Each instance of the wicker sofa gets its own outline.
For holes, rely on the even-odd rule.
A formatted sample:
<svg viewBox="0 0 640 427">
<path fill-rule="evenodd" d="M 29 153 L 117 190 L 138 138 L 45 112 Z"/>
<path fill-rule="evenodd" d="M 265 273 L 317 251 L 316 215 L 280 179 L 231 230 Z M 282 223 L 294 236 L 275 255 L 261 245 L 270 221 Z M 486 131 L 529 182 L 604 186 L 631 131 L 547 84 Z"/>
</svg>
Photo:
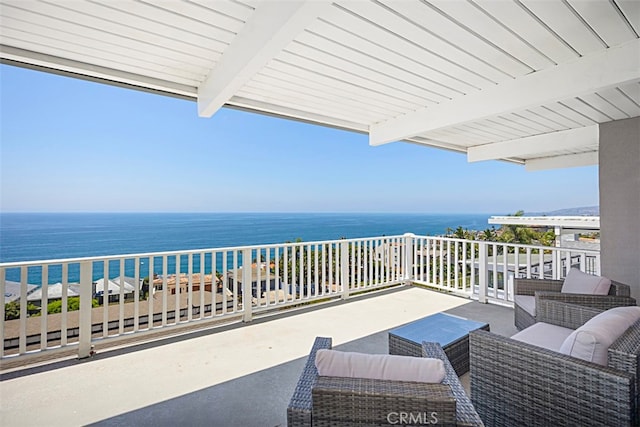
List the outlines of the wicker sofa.
<svg viewBox="0 0 640 427">
<path fill-rule="evenodd" d="M 514 281 L 514 292 L 515 296 L 514 309 L 514 322 L 517 329 L 521 330 L 530 326 L 536 322 L 538 315 L 537 308 L 541 299 L 557 301 L 605 310 L 614 307 L 636 305 L 636 300 L 630 296 L 630 287 L 624 284 L 612 281 L 608 295 L 598 295 L 567 293 L 562 293 L 561 291 L 563 284 L 562 280 L 516 279 Z M 524 305 L 522 301 L 518 296 L 535 296 L 535 301 L 534 314 L 530 313 Z"/>
<path fill-rule="evenodd" d="M 475 331 L 470 334 L 471 395 L 474 406 L 487 426 L 546 426 L 551 425 L 608 426 L 637 426 L 640 421 L 638 393 L 639 389 L 640 325 L 639 319 L 630 327 L 608 348 L 608 366 L 603 366 L 533 345 L 484 331 Z M 597 309 L 541 299 L 538 314 L 538 321 L 573 329 L 577 328 L 602 311 Z"/>
<path fill-rule="evenodd" d="M 288 426 L 348 426 L 353 425 L 382 426 L 400 423 L 400 413 L 410 413 L 417 417 L 428 417 L 415 420 L 417 424 L 429 424 L 437 420 L 437 425 L 448 426 L 482 426 L 483 424 L 441 347 L 436 343 L 423 343 L 423 356 L 442 359 L 445 365 L 446 375 L 442 384 L 430 384 L 413 382 L 318 376 L 315 364 L 315 353 L 322 348 L 331 348 L 331 338 L 317 337 L 314 343 L 287 410 Z M 436 413 L 435 418 L 430 413 Z"/>
</svg>

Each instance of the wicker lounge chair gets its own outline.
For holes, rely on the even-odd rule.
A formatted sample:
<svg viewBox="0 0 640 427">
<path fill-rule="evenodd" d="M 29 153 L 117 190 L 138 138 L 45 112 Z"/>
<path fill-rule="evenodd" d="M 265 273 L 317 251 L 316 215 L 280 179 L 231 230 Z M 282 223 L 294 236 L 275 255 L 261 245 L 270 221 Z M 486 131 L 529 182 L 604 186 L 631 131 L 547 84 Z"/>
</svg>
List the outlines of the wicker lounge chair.
<svg viewBox="0 0 640 427">
<path fill-rule="evenodd" d="M 605 310 L 613 307 L 622 306 L 636 305 L 636 300 L 630 297 L 630 287 L 624 284 L 612 281 L 608 295 L 574 294 L 576 293 L 560 293 L 564 282 L 560 280 L 515 279 L 514 284 L 515 301 L 514 306 L 514 322 L 516 327 L 520 330 L 529 327 L 537 321 L 537 309 L 540 299 L 552 300 Z M 518 295 L 529 296 L 535 296 L 535 304 L 534 311 L 535 315 L 530 313 L 518 300 Z"/>
<path fill-rule="evenodd" d="M 438 343 L 423 343 L 423 356 L 442 359 L 445 364 L 446 376 L 442 384 L 434 384 L 400 381 L 370 380 L 366 379 L 333 377 L 319 377 L 315 365 L 315 354 L 319 348 L 331 348 L 331 339 L 318 337 L 315 342 L 288 407 L 287 416 L 289 426 L 360 425 L 389 425 L 397 421 L 400 412 L 412 413 L 416 416 L 430 417 L 431 412 L 436 412 L 437 425 L 448 425 L 483 426 L 482 422 L 466 394 L 443 350 Z M 434 420 L 429 418 L 429 422 L 419 421 L 426 424 Z"/>
<path fill-rule="evenodd" d="M 608 348 L 608 366 L 604 366 L 484 331 L 474 331 L 470 335 L 471 392 L 473 404 L 487 426 L 546 426 L 550 425 L 603 426 L 637 426 L 640 420 L 638 394 L 640 372 L 638 362 L 640 354 L 640 319 Z M 596 309 L 552 301 L 542 300 L 538 313 L 539 321 L 574 329 L 602 311 Z"/>
</svg>

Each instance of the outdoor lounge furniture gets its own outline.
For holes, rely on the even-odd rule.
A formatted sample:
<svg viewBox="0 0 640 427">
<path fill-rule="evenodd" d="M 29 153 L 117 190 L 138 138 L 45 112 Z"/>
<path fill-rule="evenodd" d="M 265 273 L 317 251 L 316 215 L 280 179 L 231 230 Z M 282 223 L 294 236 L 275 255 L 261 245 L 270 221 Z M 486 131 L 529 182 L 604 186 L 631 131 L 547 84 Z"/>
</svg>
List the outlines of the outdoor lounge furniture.
<svg viewBox="0 0 640 427">
<path fill-rule="evenodd" d="M 489 330 L 489 324 L 443 313 L 437 313 L 389 331 L 388 336 L 389 354 L 412 356 L 422 356 L 422 342 L 436 342 L 441 345 L 458 376 L 464 375 L 469 369 L 469 347 L 468 340 L 469 332 L 476 329 L 482 329 Z"/>
<path fill-rule="evenodd" d="M 564 282 L 563 280 L 551 280 L 525 279 L 515 278 L 514 283 L 514 323 L 519 330 L 529 327 L 537 321 L 537 308 L 541 299 L 552 300 L 595 308 L 603 310 L 619 306 L 625 306 L 636 305 L 636 300 L 630 296 L 630 286 L 613 281 L 606 295 L 561 292 Z"/>
<path fill-rule="evenodd" d="M 438 421 L 436 425 L 465 426 L 483 426 L 479 417 L 440 345 L 436 343 L 423 343 L 423 356 L 442 360 L 446 371 L 445 378 L 440 384 L 356 378 L 318 376 L 315 361 L 316 352 L 322 348 L 331 349 L 331 338 L 317 337 L 287 409 L 288 426 L 348 425 L 365 425 L 369 426 L 399 424 L 401 413 L 413 414 L 415 424 L 427 424 Z M 432 418 L 432 412 L 438 413 Z"/>
<path fill-rule="evenodd" d="M 541 299 L 538 314 L 538 323 L 518 333 L 514 337 L 535 329 L 546 332 L 537 336 L 539 340 L 556 340 L 557 351 L 483 331 L 474 331 L 470 335 L 471 391 L 472 402 L 487 426 L 547 426 L 551 425 L 602 426 L 637 426 L 640 421 L 638 396 L 640 372 L 638 363 L 640 355 L 640 319 L 628 326 L 622 322 L 614 323 L 622 326 L 621 335 L 615 340 L 616 333 L 608 337 L 614 342 L 601 350 L 607 366 L 574 357 L 575 343 L 569 355 L 560 352 L 566 350 L 565 344 L 572 339 L 571 332 L 604 311 L 597 309 Z M 568 328 L 569 335 L 564 341 L 556 336 L 553 327 Z M 581 344 L 593 345 L 592 337 L 587 336 Z"/>
</svg>

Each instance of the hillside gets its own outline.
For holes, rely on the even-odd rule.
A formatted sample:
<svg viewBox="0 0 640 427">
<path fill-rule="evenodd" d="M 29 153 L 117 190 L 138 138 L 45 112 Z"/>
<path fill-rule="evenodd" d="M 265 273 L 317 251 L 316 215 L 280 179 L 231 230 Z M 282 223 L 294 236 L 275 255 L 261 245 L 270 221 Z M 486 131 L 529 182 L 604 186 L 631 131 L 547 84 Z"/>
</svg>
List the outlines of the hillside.
<svg viewBox="0 0 640 427">
<path fill-rule="evenodd" d="M 599 206 L 589 206 L 587 207 L 580 207 L 568 208 L 545 212 L 528 212 L 524 215 L 531 216 L 599 216 Z"/>
</svg>

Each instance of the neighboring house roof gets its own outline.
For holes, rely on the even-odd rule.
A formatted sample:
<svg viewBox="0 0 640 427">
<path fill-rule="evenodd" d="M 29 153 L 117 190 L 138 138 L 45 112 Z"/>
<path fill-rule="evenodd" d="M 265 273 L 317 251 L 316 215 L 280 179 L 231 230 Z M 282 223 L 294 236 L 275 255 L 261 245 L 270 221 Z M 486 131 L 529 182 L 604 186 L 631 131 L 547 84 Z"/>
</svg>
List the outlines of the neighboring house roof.
<svg viewBox="0 0 640 427">
<path fill-rule="evenodd" d="M 135 289 L 137 287 L 136 284 L 136 279 L 132 277 L 129 277 L 125 276 L 121 279 L 125 282 L 124 283 L 129 285 Z M 109 280 L 115 283 L 119 284 L 121 280 L 120 276 L 117 277 Z M 142 281 L 142 280 L 138 281 L 141 285 Z"/>
<path fill-rule="evenodd" d="M 61 299 L 62 297 L 63 286 L 62 283 L 57 283 L 48 285 L 47 290 L 47 300 L 56 299 Z M 43 288 L 39 287 L 27 296 L 27 301 L 38 301 L 42 300 L 42 289 Z M 79 296 L 79 284 L 68 284 L 67 295 L 68 297 Z"/>
<path fill-rule="evenodd" d="M 212 274 L 204 274 L 204 281 L 205 285 L 212 284 L 215 279 L 216 284 L 220 282 L 220 279 Z M 200 284 L 201 280 L 201 273 L 194 273 L 191 277 L 192 284 L 195 286 Z M 177 280 L 178 280 L 175 274 L 167 276 L 167 286 L 175 286 Z M 189 276 L 186 274 L 181 274 L 179 277 L 179 282 L 182 286 L 188 284 L 189 280 Z M 159 276 L 153 279 L 154 285 L 163 284 L 163 277 Z"/>
<path fill-rule="evenodd" d="M 4 304 L 15 301 L 19 299 L 21 294 L 21 282 L 9 281 L 7 280 L 5 283 L 4 300 Z M 38 286 L 31 284 L 27 284 L 27 293 L 28 295 L 32 292 L 38 288 Z"/>
<path fill-rule="evenodd" d="M 120 294 L 120 278 L 115 278 L 117 279 L 108 280 L 107 287 L 107 294 Z M 94 281 L 95 287 L 95 295 L 103 295 L 105 287 L 105 282 L 104 278 Z M 124 283 L 124 293 L 133 293 L 135 290 L 135 286 L 125 280 Z"/>
<path fill-rule="evenodd" d="M 251 266 L 251 272 L 252 282 L 257 282 L 259 277 L 262 283 L 268 279 L 272 281 L 276 279 L 275 273 L 266 267 L 264 263 L 259 266 L 254 262 Z M 243 265 L 237 269 L 237 275 L 236 273 L 238 283 L 241 283 L 243 278 Z M 227 280 L 232 280 L 234 276 L 234 270 L 227 271 Z M 280 277 L 281 279 L 284 273 L 280 270 Z"/>
</svg>

